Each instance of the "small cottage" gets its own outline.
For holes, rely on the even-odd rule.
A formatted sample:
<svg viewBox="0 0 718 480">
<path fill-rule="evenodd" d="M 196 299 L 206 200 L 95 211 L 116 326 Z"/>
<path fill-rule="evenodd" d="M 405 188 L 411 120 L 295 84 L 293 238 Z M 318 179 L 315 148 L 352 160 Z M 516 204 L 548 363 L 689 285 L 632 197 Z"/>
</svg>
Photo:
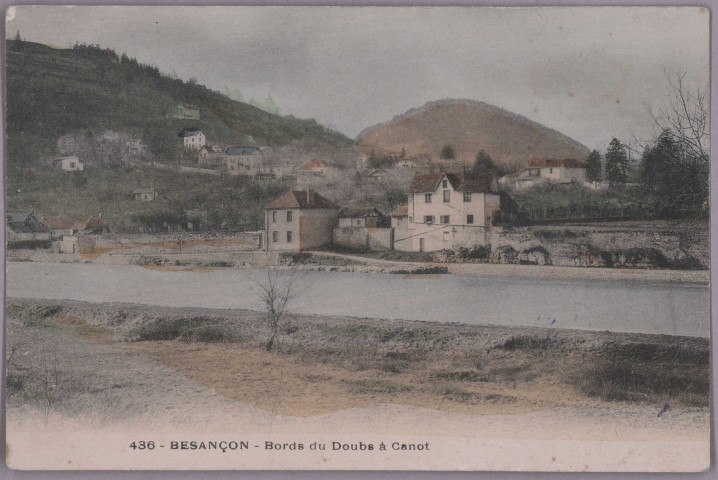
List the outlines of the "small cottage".
<svg viewBox="0 0 718 480">
<path fill-rule="evenodd" d="M 6 215 L 6 239 L 11 240 L 50 240 L 51 236 L 51 231 L 50 227 L 31 212 L 8 212 Z"/>
<path fill-rule="evenodd" d="M 366 206 L 360 206 L 358 207 L 346 207 L 341 209 L 339 213 L 339 217 L 338 221 L 339 227 L 358 227 L 379 228 L 383 222 L 384 215 L 375 208 Z"/>
<path fill-rule="evenodd" d="M 77 156 L 73 155 L 72 156 L 62 157 L 55 159 L 59 168 L 63 171 L 84 171 L 84 166 L 79 160 Z"/>
<path fill-rule="evenodd" d="M 153 188 L 140 188 L 133 191 L 135 201 L 146 202 L 150 202 L 156 200 L 159 196 L 157 191 Z"/>
<path fill-rule="evenodd" d="M 190 150 L 197 151 L 206 143 L 206 138 L 204 134 L 199 130 L 189 128 L 191 129 L 183 129 L 178 135 L 183 139 L 183 143 L 184 147 Z"/>
</svg>

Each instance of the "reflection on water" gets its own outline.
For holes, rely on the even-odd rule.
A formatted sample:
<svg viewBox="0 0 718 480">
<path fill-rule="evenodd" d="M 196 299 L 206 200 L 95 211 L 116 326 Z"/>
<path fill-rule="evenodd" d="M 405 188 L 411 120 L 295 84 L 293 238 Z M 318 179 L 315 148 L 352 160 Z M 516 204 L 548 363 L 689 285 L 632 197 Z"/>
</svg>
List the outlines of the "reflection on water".
<svg viewBox="0 0 718 480">
<path fill-rule="evenodd" d="M 292 312 L 379 318 L 397 318 L 442 322 L 604 330 L 698 336 L 709 337 L 709 288 L 703 285 L 604 280 L 557 280 L 502 277 L 476 277 L 443 275 L 424 278 L 413 276 L 306 271 L 297 273 L 301 295 L 289 306 Z M 266 278 L 266 270 L 219 269 L 208 273 L 155 271 L 136 266 L 89 264 L 52 264 L 8 262 L 7 296 L 150 304 L 168 306 L 261 309 L 256 282 Z"/>
</svg>

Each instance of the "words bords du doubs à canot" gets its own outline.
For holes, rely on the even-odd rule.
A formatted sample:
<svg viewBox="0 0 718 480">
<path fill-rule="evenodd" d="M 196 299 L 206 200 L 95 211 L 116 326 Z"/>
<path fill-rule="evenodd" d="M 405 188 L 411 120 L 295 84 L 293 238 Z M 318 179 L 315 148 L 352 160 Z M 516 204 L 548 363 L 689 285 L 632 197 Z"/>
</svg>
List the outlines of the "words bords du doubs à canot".
<svg viewBox="0 0 718 480">
<path fill-rule="evenodd" d="M 302 451 L 366 452 L 379 451 L 430 451 L 430 442 L 410 443 L 396 441 L 378 442 L 341 442 L 337 441 L 321 442 L 316 441 L 308 443 L 298 442 L 283 442 L 265 441 L 261 443 L 250 442 L 245 440 L 239 441 L 185 440 L 173 440 L 162 442 L 149 440 L 151 441 L 133 441 L 129 446 L 131 450 L 137 451 L 158 450 L 163 449 L 185 451 L 210 450 L 219 451 L 223 453 L 256 449 L 281 452 Z"/>
</svg>

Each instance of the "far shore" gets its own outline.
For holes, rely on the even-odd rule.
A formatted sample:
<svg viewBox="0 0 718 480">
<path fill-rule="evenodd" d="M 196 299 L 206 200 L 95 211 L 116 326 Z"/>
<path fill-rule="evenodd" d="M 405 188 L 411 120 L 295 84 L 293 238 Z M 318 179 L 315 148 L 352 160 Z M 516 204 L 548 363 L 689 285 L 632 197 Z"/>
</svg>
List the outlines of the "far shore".
<svg viewBox="0 0 718 480">
<path fill-rule="evenodd" d="M 159 254 L 164 260 L 162 271 L 181 271 L 192 270 L 204 272 L 217 268 L 255 269 L 260 268 L 294 268 L 302 270 L 351 272 L 378 274 L 446 274 L 468 276 L 504 277 L 550 279 L 602 280 L 684 283 L 709 285 L 710 281 L 710 270 L 677 270 L 634 268 L 573 267 L 546 265 L 529 265 L 478 263 L 450 263 L 397 261 L 381 260 L 355 255 L 340 254 L 329 252 L 310 252 L 313 257 L 322 257 L 322 261 L 297 264 L 290 262 L 278 262 L 268 265 L 243 265 L 241 260 L 246 258 L 247 252 L 242 252 L 236 256 L 231 253 L 203 254 Z M 103 255 L 91 258 L 81 255 L 57 254 L 39 254 L 25 255 L 16 253 L 7 255 L 7 261 L 29 261 L 37 263 L 60 263 L 130 265 L 141 265 L 140 255 Z"/>
</svg>

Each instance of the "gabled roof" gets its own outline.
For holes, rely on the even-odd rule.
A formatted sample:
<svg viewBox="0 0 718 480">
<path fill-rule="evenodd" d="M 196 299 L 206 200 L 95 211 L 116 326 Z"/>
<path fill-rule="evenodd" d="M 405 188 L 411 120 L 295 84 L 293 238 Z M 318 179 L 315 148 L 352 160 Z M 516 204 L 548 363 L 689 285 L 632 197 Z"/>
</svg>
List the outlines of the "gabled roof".
<svg viewBox="0 0 718 480">
<path fill-rule="evenodd" d="M 49 226 L 40 220 L 31 212 L 8 212 L 6 215 L 7 227 L 15 233 L 41 233 L 50 232 Z"/>
<path fill-rule="evenodd" d="M 401 217 L 408 216 L 408 205 L 404 204 L 406 205 L 400 205 L 396 207 L 392 213 L 392 216 L 397 217 Z"/>
<path fill-rule="evenodd" d="M 293 190 L 275 200 L 265 207 L 267 209 L 283 209 L 300 208 L 304 209 L 308 208 L 319 209 L 339 209 L 340 207 L 316 192 L 312 190 L 305 190 L 295 191 Z"/>
<path fill-rule="evenodd" d="M 178 136 L 181 137 L 189 137 L 203 133 L 198 129 L 190 128 L 186 128 L 179 132 Z"/>
<path fill-rule="evenodd" d="M 529 167 L 538 168 L 553 167 L 576 168 L 586 168 L 586 165 L 582 162 L 572 158 L 561 159 L 557 158 L 545 158 L 543 159 L 531 159 L 528 165 Z"/>
<path fill-rule="evenodd" d="M 199 107 L 191 104 L 187 104 L 184 103 L 180 104 L 183 108 L 190 110 L 199 110 Z"/>
<path fill-rule="evenodd" d="M 228 155 L 245 155 L 254 153 L 260 150 L 258 146 L 231 146 L 226 148 L 225 153 Z"/>
<path fill-rule="evenodd" d="M 318 168 L 328 168 L 329 166 L 324 162 L 316 158 L 313 159 L 308 161 L 304 163 L 298 167 L 298 170 L 306 170 Z"/>
<path fill-rule="evenodd" d="M 369 177 L 388 176 L 387 172 L 381 169 L 377 168 L 365 174 L 367 175 L 364 176 Z"/>
<path fill-rule="evenodd" d="M 493 183 L 493 179 L 491 175 L 466 173 L 449 173 L 419 174 L 415 175 L 409 190 L 412 193 L 430 193 L 435 191 L 438 187 L 441 180 L 445 175 L 455 191 L 482 193 L 488 193 L 492 191 Z"/>
<path fill-rule="evenodd" d="M 51 228 L 56 230 L 63 229 L 81 230 L 93 228 L 104 228 L 108 227 L 108 224 L 102 220 L 92 216 L 56 216 L 54 217 L 47 217 L 43 219 Z"/>
<path fill-rule="evenodd" d="M 377 217 L 381 217 L 384 215 L 374 207 L 364 206 L 358 206 L 356 207 L 346 207 L 341 209 L 339 213 L 339 217 L 352 218 L 362 218 L 375 216 Z"/>
</svg>

